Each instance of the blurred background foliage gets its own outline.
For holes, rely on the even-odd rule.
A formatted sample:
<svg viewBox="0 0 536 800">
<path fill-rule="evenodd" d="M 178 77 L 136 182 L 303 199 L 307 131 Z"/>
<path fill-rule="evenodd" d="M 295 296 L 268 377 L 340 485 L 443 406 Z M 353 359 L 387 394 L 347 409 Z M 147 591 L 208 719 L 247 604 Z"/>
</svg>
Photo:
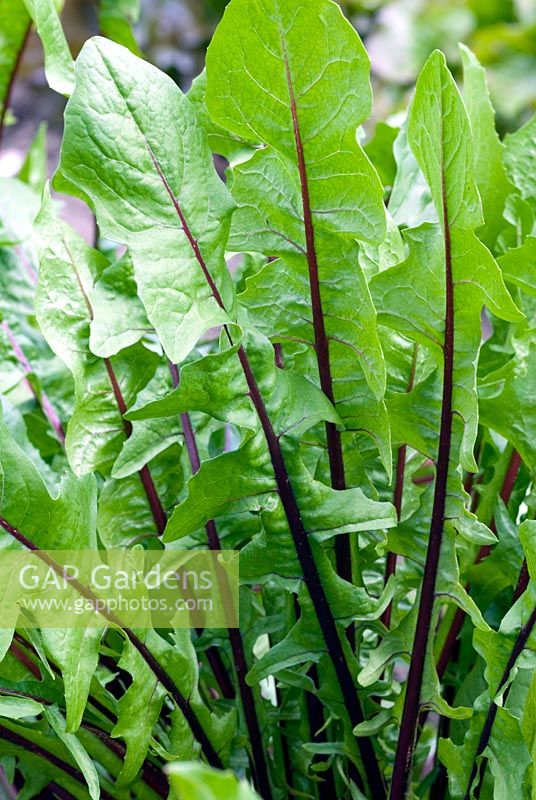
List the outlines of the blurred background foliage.
<svg viewBox="0 0 536 800">
<path fill-rule="evenodd" d="M 487 70 L 490 90 L 497 113 L 497 126 L 501 134 L 517 128 L 532 114 L 536 105 L 536 0 L 340 0 L 341 6 L 364 40 L 371 57 L 374 94 L 374 113 L 365 130 L 370 138 L 374 132 L 376 118 L 397 124 L 406 106 L 417 75 L 431 51 L 438 47 L 445 52 L 456 76 L 460 71 L 460 59 L 457 45 L 460 40 L 470 47 Z M 125 37 L 132 36 L 120 13 L 128 7 L 134 35 L 132 46 L 175 79 L 185 91 L 203 67 L 205 50 L 228 0 L 138 0 L 138 4 L 132 0 L 65 0 L 62 18 L 73 55 L 77 54 L 85 40 L 101 30 L 115 39 L 114 26 L 126 25 Z M 17 171 L 41 121 L 47 121 L 51 170 L 55 166 L 61 138 L 64 99 L 50 92 L 45 82 L 40 41 L 32 33 L 11 100 L 12 114 L 0 157 L 0 174 L 11 175 Z M 381 147 L 382 135 L 389 147 L 389 134 L 385 128 L 377 132 L 373 146 Z"/>
</svg>

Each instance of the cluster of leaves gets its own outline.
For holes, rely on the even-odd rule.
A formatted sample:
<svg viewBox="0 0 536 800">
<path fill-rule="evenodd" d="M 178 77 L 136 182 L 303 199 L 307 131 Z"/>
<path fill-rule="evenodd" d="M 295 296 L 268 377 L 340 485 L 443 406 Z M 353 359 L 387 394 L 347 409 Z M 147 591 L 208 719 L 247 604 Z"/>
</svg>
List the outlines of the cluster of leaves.
<svg viewBox="0 0 536 800">
<path fill-rule="evenodd" d="M 30 18 L 42 37 L 48 82 L 68 97 L 62 153 L 52 187 L 89 204 L 99 228 L 97 247 L 91 247 L 63 221 L 46 179 L 45 133 L 41 130 L 18 177 L 0 181 L 0 394 L 0 548 L 5 549 L 205 548 L 241 550 L 240 630 L 135 631 L 110 624 L 107 631 L 0 629 L 0 760 L 6 796 L 58 798 L 265 798 L 497 798 L 531 797 L 536 789 L 536 679 L 534 675 L 536 572 L 534 376 L 536 325 L 534 119 L 502 142 L 497 135 L 483 68 L 462 45 L 463 83 L 461 93 L 437 50 L 425 64 L 391 150 L 364 142 L 360 127 L 372 111 L 368 56 L 352 27 L 332 0 L 232 0 L 207 52 L 207 68 L 187 94 L 137 54 L 130 28 L 137 4 L 103 2 L 100 27 L 109 37 L 88 40 L 73 66 L 53 0 L 0 0 L 0 13 L 15 19 L 1 52 L 7 78 L 0 83 L 3 116 Z M 213 153 L 228 160 L 225 176 L 217 174 Z"/>
</svg>

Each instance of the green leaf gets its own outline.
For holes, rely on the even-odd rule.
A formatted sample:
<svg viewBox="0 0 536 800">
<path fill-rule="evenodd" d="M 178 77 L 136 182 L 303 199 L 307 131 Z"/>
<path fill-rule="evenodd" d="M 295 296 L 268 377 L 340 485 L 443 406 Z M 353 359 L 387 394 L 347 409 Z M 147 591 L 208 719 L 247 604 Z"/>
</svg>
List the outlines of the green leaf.
<svg viewBox="0 0 536 800">
<path fill-rule="evenodd" d="M 46 651 L 51 659 L 60 669 L 63 677 L 66 707 L 66 729 L 69 733 L 77 731 L 81 724 L 86 707 L 92 681 L 98 665 L 100 644 L 102 631 L 98 629 L 67 628 L 69 629 L 49 628 L 41 631 L 41 638 Z"/>
<path fill-rule="evenodd" d="M 24 162 L 18 174 L 19 179 L 26 183 L 40 195 L 42 194 L 48 175 L 47 129 L 47 123 L 41 123 L 28 151 Z"/>
<path fill-rule="evenodd" d="M 170 541 L 192 532 L 203 525 L 207 520 L 221 515 L 224 510 L 255 508 L 259 502 L 269 510 L 274 508 L 275 497 L 266 498 L 267 493 L 274 494 L 275 488 L 270 462 L 264 450 L 262 439 L 257 435 L 238 450 L 204 462 L 200 471 L 188 481 L 189 494 L 186 500 L 176 508 L 166 530 L 166 539 Z M 291 450 L 287 457 L 293 468 L 293 483 L 308 531 L 322 539 L 344 531 L 361 531 L 392 526 L 394 522 L 393 507 L 389 504 L 371 500 L 358 488 L 335 491 L 319 481 L 313 481 L 309 473 L 297 457 L 291 458 Z M 286 549 L 270 565 L 275 574 L 294 574 L 296 568 L 293 564 L 295 558 Z M 289 559 L 287 565 L 283 563 L 285 558 Z M 252 469 L 254 463 L 257 470 Z"/>
<path fill-rule="evenodd" d="M 480 414 L 482 423 L 505 436 L 518 451 L 529 469 L 536 469 L 536 415 L 534 409 L 534 375 L 532 365 L 536 356 L 536 331 L 530 329 L 521 337 L 512 341 L 514 356 L 504 367 L 486 377 L 483 386 L 485 393 L 480 402 Z"/>
<path fill-rule="evenodd" d="M 198 118 L 205 131 L 208 143 L 212 151 L 222 155 L 232 162 L 240 158 L 245 154 L 251 154 L 252 148 L 250 143 L 231 133 L 211 119 L 206 103 L 206 70 L 203 70 L 193 82 L 188 94 L 188 98 L 194 107 Z"/>
<path fill-rule="evenodd" d="M 518 188 L 522 197 L 529 201 L 534 209 L 536 194 L 536 180 L 533 167 L 533 154 L 536 138 L 536 115 L 516 132 L 506 136 L 504 160 L 507 171 L 511 180 Z"/>
<path fill-rule="evenodd" d="M 96 505 L 96 483 L 92 474 L 76 480 L 70 472 L 63 476 L 55 497 L 51 495 L 41 475 L 30 459 L 13 440 L 4 422 L 0 420 L 0 462 L 3 478 L 3 487 L 0 505 L 1 514 L 13 526 L 19 529 L 41 549 L 94 549 L 96 545 L 95 525 Z M 6 544 L 9 540 L 4 532 L 1 537 Z"/>
<path fill-rule="evenodd" d="M 135 344 L 151 331 L 151 327 L 147 319 L 145 311 L 137 295 L 137 287 L 134 279 L 133 266 L 129 255 L 127 252 L 124 256 L 109 264 L 100 259 L 96 260 L 96 271 L 91 293 L 94 316 L 91 321 L 90 348 L 95 355 L 105 358 L 115 355 L 125 348 Z"/>
<path fill-rule="evenodd" d="M 126 47 L 137 56 L 142 56 L 132 29 L 133 25 L 139 21 L 141 6 L 140 0 L 99 0 L 99 27 L 102 34 L 117 43 Z"/>
<path fill-rule="evenodd" d="M 10 90 L 18 64 L 20 54 L 24 46 L 30 25 L 30 18 L 23 0 L 4 0 L 0 5 L 0 131 L 3 126 L 8 108 Z"/>
<path fill-rule="evenodd" d="M 240 336 L 235 336 L 233 346 L 185 365 L 181 372 L 181 381 L 179 387 L 161 399 L 145 405 L 140 411 L 135 409 L 128 414 L 129 419 L 148 419 L 177 415 L 189 411 L 202 411 L 218 419 L 249 430 L 257 430 L 258 421 L 248 393 L 248 388 L 236 353 L 242 342 Z M 298 437 L 318 422 L 325 420 L 339 424 L 341 420 L 325 396 L 309 381 L 301 375 L 276 369 L 271 344 L 258 334 L 250 333 L 243 342 L 255 353 L 254 360 L 274 413 L 274 426 L 278 434 Z"/>
<path fill-rule="evenodd" d="M 183 474 L 180 459 L 181 451 L 177 445 L 170 445 L 169 439 L 162 444 L 166 448 L 161 454 L 158 446 L 158 455 L 151 460 L 151 452 L 144 448 L 139 455 L 135 455 L 137 462 L 133 463 L 128 461 L 129 455 L 132 451 L 127 450 L 129 439 L 117 462 L 123 465 L 123 469 L 118 470 L 120 475 L 128 473 L 126 477 L 118 478 L 114 468 L 112 478 L 105 481 L 100 492 L 97 524 L 99 535 L 106 547 L 128 546 L 156 536 L 155 523 L 148 505 L 148 498 L 138 472 L 140 462 L 147 463 L 161 503 L 165 509 L 173 507 L 181 490 L 183 483 Z M 119 461 L 123 455 L 123 461 Z"/>
<path fill-rule="evenodd" d="M 495 114 L 488 91 L 485 71 L 471 51 L 466 46 L 459 44 L 462 61 L 464 78 L 463 85 L 463 95 L 474 139 L 475 176 L 481 197 L 484 220 L 484 227 L 478 231 L 480 238 L 490 249 L 494 244 L 498 235 L 504 226 L 503 213 L 506 198 L 513 188 L 507 176 L 503 163 L 504 147 L 497 134 L 495 127 Z"/>
<path fill-rule="evenodd" d="M 69 96 L 73 90 L 74 80 L 74 64 L 67 41 L 65 36 L 54 0 L 24 0 L 28 12 L 31 16 L 43 45 L 45 60 L 45 74 L 50 88 L 63 95 Z"/>
<path fill-rule="evenodd" d="M 182 762 L 168 765 L 166 771 L 170 779 L 173 795 L 178 800 L 219 800 L 222 796 L 228 800 L 258 800 L 259 796 L 245 781 L 241 781 L 230 771 L 218 771 L 198 762 Z"/>
<path fill-rule="evenodd" d="M 286 160 L 294 180 L 298 179 L 292 105 L 294 99 L 307 169 L 312 212 L 316 225 L 323 229 L 355 235 L 374 241 L 381 241 L 386 226 L 381 201 L 383 192 L 377 176 L 357 144 L 356 129 L 372 110 L 368 57 L 357 35 L 335 4 L 327 0 L 294 3 L 289 0 L 271 0 L 267 3 L 232 0 L 207 52 L 207 104 L 213 119 L 242 138 L 271 145 Z"/>
<path fill-rule="evenodd" d="M 92 800 L 99 800 L 101 794 L 99 780 L 95 765 L 78 739 L 74 734 L 66 732 L 65 721 L 61 713 L 56 706 L 45 707 L 45 715 L 51 726 L 57 735 L 72 755 L 75 760 L 87 783 L 90 796 Z"/>
<path fill-rule="evenodd" d="M 120 700 L 118 706 L 118 720 L 112 732 L 112 736 L 123 738 L 127 746 L 127 751 L 118 781 L 119 786 L 129 785 L 136 776 L 144 760 L 149 747 L 154 728 L 158 720 L 165 695 L 165 691 L 152 672 L 129 641 L 126 639 L 118 666 L 128 672 L 134 679 Z"/>
<path fill-rule="evenodd" d="M 480 344 L 480 315 L 483 304 L 501 318 L 513 321 L 523 318 L 506 289 L 499 268 L 488 250 L 476 237 L 473 230 L 482 224 L 482 213 L 475 177 L 471 130 L 459 93 L 445 65 L 444 57 L 436 51 L 430 58 L 419 79 L 408 128 L 409 141 L 430 186 L 438 215 L 442 220 L 445 213 L 449 226 L 455 313 L 454 348 L 457 355 L 454 365 L 453 407 L 463 421 L 461 461 L 466 469 L 473 470 L 475 466 L 472 450 L 477 430 L 477 400 L 475 388 L 475 360 Z M 413 309 L 419 308 L 420 321 L 416 322 L 417 331 L 411 332 L 405 322 L 400 323 L 405 334 L 424 343 L 436 340 L 442 345 L 445 295 L 443 237 L 435 228 L 437 261 L 432 269 L 422 249 L 417 286 L 423 279 L 428 281 L 422 298 L 415 294 L 411 299 Z M 372 280 L 382 287 L 382 296 L 379 300 L 385 309 L 386 292 L 390 292 L 390 301 L 394 306 L 399 298 L 395 291 L 399 274 L 402 281 L 408 281 L 409 271 L 415 269 L 411 262 L 385 271 Z M 432 313 L 429 307 L 431 298 L 435 298 Z M 433 236 L 435 229 L 423 229 Z M 415 314 L 409 314 L 412 327 Z M 400 317 L 400 310 L 394 312 Z"/>
<path fill-rule="evenodd" d="M 41 714 L 43 710 L 42 704 L 29 698 L 2 696 L 0 699 L 0 716 L 15 720 L 27 717 L 35 717 Z"/>
<path fill-rule="evenodd" d="M 505 280 L 509 283 L 520 288 L 523 292 L 536 297 L 536 277 L 533 265 L 536 258 L 536 236 L 527 236 L 523 244 L 518 247 L 510 249 L 504 255 L 499 258 L 498 262 L 502 270 Z"/>
<path fill-rule="evenodd" d="M 277 296 L 281 306 L 310 305 L 311 289 L 307 277 L 314 283 L 312 259 L 316 261 L 327 338 L 348 348 L 347 361 L 359 362 L 373 395 L 380 401 L 385 388 L 385 367 L 377 334 L 374 310 L 359 263 L 354 238 L 382 243 L 386 227 L 381 185 L 372 166 L 357 143 L 356 128 L 370 112 L 369 63 L 360 40 L 330 0 L 302 3 L 274 0 L 267 4 L 246 0 L 233 0 L 207 52 L 207 103 L 214 121 L 238 136 L 268 145 L 256 151 L 252 158 L 234 168 L 231 189 L 238 206 L 233 219 L 230 246 L 235 250 L 259 251 L 268 256 L 281 255 L 282 259 L 270 272 L 271 281 L 296 291 Z M 309 326 L 304 341 L 313 341 L 313 326 Z M 230 53 L 238 54 L 238 64 L 230 65 Z M 345 400 L 334 386 L 336 404 Z M 349 261 L 356 265 L 351 273 L 344 268 Z M 268 335 L 285 336 L 286 331 L 277 330 Z M 337 57 L 342 48 L 348 54 L 344 60 Z M 247 17 L 248 28 L 238 24 Z M 332 367 L 334 379 L 342 380 Z M 338 360 L 330 353 L 335 366 Z"/>
<path fill-rule="evenodd" d="M 348 432 L 365 431 L 372 436 L 387 472 L 390 468 L 391 458 L 389 425 L 385 405 L 377 395 L 383 392 L 385 368 L 384 361 L 380 372 L 375 371 L 374 366 L 381 351 L 368 287 L 362 273 L 346 271 L 347 263 L 357 263 L 357 248 L 354 242 L 335 242 L 338 249 L 338 268 L 328 273 L 323 284 L 326 301 L 325 308 L 332 311 L 326 318 L 326 330 L 330 337 L 330 356 L 336 409 Z M 248 316 L 267 337 L 283 344 L 286 364 L 293 355 L 297 361 L 296 369 L 305 372 L 312 381 L 317 381 L 317 366 L 312 360 L 312 345 L 314 338 L 306 263 L 301 259 L 287 257 L 270 263 L 246 281 L 246 291 L 238 297 L 248 311 Z M 303 354 L 303 344 L 309 344 L 310 351 Z"/>
<path fill-rule="evenodd" d="M 98 469 L 107 472 L 119 454 L 125 437 L 125 431 L 110 370 L 114 373 L 124 402 L 127 408 L 154 374 L 159 357 L 139 343 L 106 361 L 90 352 L 92 344 L 100 352 L 110 352 L 139 338 L 140 330 L 124 332 L 127 318 L 136 324 L 138 305 L 132 296 L 131 277 L 113 287 L 106 283 L 107 270 L 128 269 L 128 261 L 110 267 L 104 256 L 88 247 L 78 235 L 56 217 L 50 198 L 46 196 L 35 225 L 35 238 L 40 260 L 39 281 L 36 300 L 38 322 L 52 349 L 72 372 L 75 384 L 75 408 L 67 429 L 66 448 L 72 469 L 79 475 Z M 104 328 L 110 327 L 111 340 L 105 341 Z M 111 327 L 108 322 L 111 316 L 116 320 Z"/>
<path fill-rule="evenodd" d="M 438 217 L 430 193 L 430 189 L 420 168 L 416 158 L 408 142 L 408 134 L 409 114 L 405 120 L 394 143 L 393 151 L 397 167 L 395 179 L 389 200 L 388 209 L 395 223 L 413 228 L 427 222 L 438 222 Z"/>
<path fill-rule="evenodd" d="M 378 173 L 383 185 L 388 187 L 392 187 L 394 183 L 397 168 L 393 152 L 393 145 L 400 129 L 380 121 L 377 124 L 372 137 L 364 146 L 364 150 Z"/>
<path fill-rule="evenodd" d="M 30 459 L 12 439 L 5 424 L 0 422 L 0 465 L 3 476 L 3 489 L 0 506 L 0 514 L 9 524 L 18 529 L 37 547 L 44 549 L 68 549 L 79 550 L 96 548 L 96 485 L 93 475 L 76 480 L 69 472 L 63 477 L 55 497 L 51 496 L 42 477 Z M 78 729 L 87 700 L 91 680 L 97 664 L 100 631 L 78 629 L 62 630 L 50 629 L 42 632 L 45 644 L 61 669 L 64 678 L 69 730 Z M 4 546 L 12 548 L 21 546 L 2 529 L 2 541 Z"/>
<path fill-rule="evenodd" d="M 217 304 L 178 216 L 176 205 L 187 212 L 188 228 L 204 255 L 208 269 L 231 313 L 233 305 L 233 292 L 223 256 L 232 205 L 229 195 L 214 170 L 210 153 L 190 103 L 170 78 L 117 44 L 96 37 L 86 44 L 77 60 L 75 91 L 66 109 L 65 134 L 56 186 L 85 199 L 89 197 L 96 211 L 102 235 L 129 247 L 141 300 L 170 360 L 175 363 L 183 361 L 207 329 L 230 320 Z M 95 96 L 94 87 L 97 81 L 101 90 Z M 196 173 L 184 172 L 184 165 Z"/>
</svg>

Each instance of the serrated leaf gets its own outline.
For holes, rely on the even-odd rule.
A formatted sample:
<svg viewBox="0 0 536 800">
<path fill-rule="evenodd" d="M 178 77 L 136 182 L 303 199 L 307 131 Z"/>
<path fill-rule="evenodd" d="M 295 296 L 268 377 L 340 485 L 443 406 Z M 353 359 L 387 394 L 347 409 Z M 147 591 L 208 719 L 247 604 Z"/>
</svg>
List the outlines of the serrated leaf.
<svg viewBox="0 0 536 800">
<path fill-rule="evenodd" d="M 117 44 L 95 37 L 85 45 L 77 61 L 75 91 L 67 107 L 64 144 L 55 185 L 84 198 L 90 197 L 96 210 L 102 235 L 129 247 L 141 300 L 171 362 L 181 362 L 210 327 L 229 321 L 216 302 L 179 218 L 177 208 L 188 208 L 188 229 L 205 255 L 207 266 L 229 309 L 233 308 L 232 291 L 223 256 L 232 205 L 229 195 L 213 169 L 212 160 L 192 106 L 170 78 Z M 195 164 L 196 176 L 184 171 L 184 164 Z M 100 178 L 97 182 L 87 182 L 88 169 Z M 96 81 L 101 88 L 96 98 L 93 89 Z M 145 176 L 141 183 L 138 178 L 142 172 Z"/>
</svg>

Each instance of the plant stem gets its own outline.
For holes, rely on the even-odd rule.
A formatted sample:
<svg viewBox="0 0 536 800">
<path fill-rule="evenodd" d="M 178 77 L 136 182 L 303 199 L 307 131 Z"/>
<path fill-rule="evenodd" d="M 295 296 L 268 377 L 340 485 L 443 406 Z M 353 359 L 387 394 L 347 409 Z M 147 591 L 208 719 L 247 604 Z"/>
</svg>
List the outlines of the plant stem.
<svg viewBox="0 0 536 800">
<path fill-rule="evenodd" d="M 303 523 L 285 463 L 279 439 L 273 428 L 245 350 L 241 345 L 237 353 L 253 404 L 265 436 L 279 495 L 290 529 L 306 586 L 310 595 L 329 656 L 332 662 L 351 723 L 353 728 L 365 720 L 353 678 L 347 663 L 338 630 L 315 561 L 309 537 Z M 186 237 L 190 244 L 214 298 L 222 310 L 226 310 L 218 289 L 209 271 L 198 244 L 187 223 L 181 207 L 170 186 L 153 152 L 147 144 L 154 166 L 175 209 Z M 356 737 L 368 783 L 375 800 L 384 800 L 385 790 L 383 779 L 372 743 L 368 737 Z M 232 343 L 231 336 L 226 326 L 227 336 Z"/>
<path fill-rule="evenodd" d="M 310 677 L 315 685 L 315 691 L 311 692 L 307 691 L 305 697 L 310 729 L 311 741 L 316 744 L 321 744 L 327 742 L 327 736 L 324 727 L 325 723 L 323 706 L 317 695 L 319 683 L 317 666 L 313 664 L 309 672 Z M 318 791 L 320 800 L 331 800 L 336 797 L 336 789 L 333 774 L 333 770 L 331 768 L 322 773 L 323 780 L 318 786 Z M 354 772 L 353 779 L 355 782 L 358 778 Z M 322 760 L 327 761 L 324 757 Z"/>
<path fill-rule="evenodd" d="M 51 794 L 51 796 L 57 798 L 57 800 L 76 800 L 75 796 L 73 795 L 55 782 L 52 782 L 46 787 Z"/>
<path fill-rule="evenodd" d="M 142 483 L 158 534 L 162 535 L 167 523 L 167 517 L 154 483 L 149 467 L 146 465 L 138 472 Z M 103 358 L 104 362 L 118 409 L 121 415 L 126 438 L 130 438 L 133 430 L 132 422 L 123 418 L 128 409 L 123 397 L 118 380 L 112 365 L 110 358 Z M 94 321 L 94 313 L 91 301 L 86 291 L 80 274 L 67 242 L 63 242 L 69 257 L 69 261 L 86 307 L 90 322 Z"/>
<path fill-rule="evenodd" d="M 10 646 L 9 650 L 14 657 L 31 673 L 40 681 L 42 678 L 41 672 L 38 667 L 18 645 L 13 641 Z"/>
<path fill-rule="evenodd" d="M 327 737 L 325 727 L 324 709 L 318 695 L 318 690 L 320 685 L 317 666 L 314 662 L 310 668 L 308 673 L 315 687 L 314 691 L 305 691 L 305 698 L 311 741 L 315 743 L 322 743 L 327 741 Z M 332 768 L 323 773 L 326 779 L 318 786 L 319 796 L 320 800 L 329 800 L 336 796 L 336 791 Z M 301 615 L 301 609 L 296 595 L 293 594 L 295 616 L 298 620 Z M 349 771 L 353 767 L 354 773 L 358 771 L 353 766 L 349 764 Z M 357 783 L 358 779 L 351 774 L 352 779 Z"/>
<path fill-rule="evenodd" d="M 145 465 L 138 471 L 158 534 L 162 535 L 167 523 L 167 517 L 156 488 L 149 467 Z M 121 415 L 126 437 L 128 439 L 132 433 L 132 423 L 124 418 L 124 414 L 128 411 L 114 370 L 110 358 L 105 358 L 104 363 L 109 377 L 117 407 Z M 70 263 L 79 287 L 90 321 L 94 319 L 93 307 L 84 286 L 80 275 L 67 243 L 65 245 L 69 257 Z M 63 445 L 65 440 L 65 435 L 63 435 Z"/>
<path fill-rule="evenodd" d="M 0 725 L 0 738 L 37 756 L 56 767 L 62 772 L 81 784 L 85 790 L 86 782 L 83 774 L 67 762 L 66 762 L 40 745 L 26 738 L 17 732 Z M 100 791 L 100 795 L 103 800 L 113 800 L 113 797 L 106 790 L 101 787 Z"/>
<path fill-rule="evenodd" d="M 304 526 L 287 471 L 279 440 L 274 431 L 244 349 L 240 346 L 238 353 L 253 404 L 257 412 L 266 439 L 280 498 L 287 518 L 306 586 L 310 595 L 316 614 L 341 690 L 353 728 L 365 719 L 359 702 L 355 685 L 346 661 L 338 630 L 315 561 L 309 538 Z M 371 740 L 365 737 L 356 737 L 370 788 L 375 793 L 374 798 L 380 800 L 386 795 L 383 781 Z"/>
<path fill-rule="evenodd" d="M 515 603 L 519 598 L 524 593 L 528 586 L 529 581 L 529 577 L 528 566 L 526 560 L 524 560 L 521 568 L 519 578 L 513 595 L 512 602 Z"/>
<path fill-rule="evenodd" d="M 94 707 L 96 711 L 100 713 L 103 717 L 114 724 L 117 722 L 117 716 L 99 700 L 94 696 L 90 694 L 88 700 Z M 25 648 L 37 658 L 39 657 L 32 644 L 25 639 L 19 632 L 15 631 L 14 638 Z M 27 663 L 32 665 L 34 669 L 29 671 L 34 673 L 39 680 L 43 679 L 41 673 L 35 663 L 31 661 L 25 650 L 17 649 L 23 656 L 26 661 L 21 663 Z M 55 674 L 61 677 L 61 671 L 52 661 L 50 665 Z M 16 647 L 15 642 L 11 645 Z"/>
<path fill-rule="evenodd" d="M 255 699 L 252 687 L 247 684 L 246 677 L 248 670 L 244 645 L 240 630 L 236 628 L 229 628 L 229 637 L 233 658 L 234 667 L 242 704 L 243 711 L 251 743 L 252 765 L 256 786 L 264 800 L 271 800 L 272 794 L 268 768 L 265 756 L 266 749 L 264 746 L 255 703 Z M 200 469 L 200 460 L 195 433 L 188 413 L 182 413 L 180 417 L 192 472 L 195 475 Z M 209 548 L 213 551 L 220 551 L 222 547 L 215 521 L 210 519 L 205 526 Z M 179 387 L 179 372 L 177 366 L 170 362 L 169 366 L 174 386 Z"/>
<path fill-rule="evenodd" d="M 10 343 L 14 353 L 25 375 L 25 382 L 28 388 L 36 400 L 51 426 L 54 430 L 62 447 L 65 447 L 65 432 L 58 415 L 55 410 L 50 400 L 44 391 L 39 395 L 32 384 L 28 377 L 33 371 L 29 362 L 7 321 L 3 321 L 1 325 Z"/>
<path fill-rule="evenodd" d="M 211 646 L 205 652 L 206 657 L 212 672 L 220 690 L 223 698 L 228 699 L 234 699 L 235 695 L 235 691 L 227 669 L 217 647 Z M 199 636 L 203 635 L 204 628 L 197 628 L 196 631 Z"/>
<path fill-rule="evenodd" d="M 162 535 L 165 529 L 167 522 L 167 517 L 152 477 L 149 467 L 145 464 L 139 471 L 140 479 L 142 483 L 158 534 Z M 109 358 L 105 358 L 104 362 L 110 381 L 117 406 L 122 418 L 126 438 L 128 439 L 132 434 L 133 428 L 132 423 L 124 417 L 128 410 L 124 399 L 113 367 Z"/>
<path fill-rule="evenodd" d="M 325 327 L 313 217 L 311 207 L 306 163 L 298 115 L 298 111 L 292 77 L 284 39 L 282 36 L 285 69 L 291 110 L 303 208 L 307 258 L 314 336 L 314 345 L 321 389 L 333 405 L 335 404 L 329 349 L 329 342 Z M 325 427 L 332 488 L 343 491 L 346 487 L 345 471 L 340 431 L 333 422 L 326 422 Z M 352 582 L 352 570 L 350 540 L 350 535 L 347 533 L 336 536 L 335 547 L 337 573 L 345 580 Z"/>
<path fill-rule="evenodd" d="M 149 667 L 157 679 L 170 694 L 185 718 L 195 738 L 199 743 L 210 765 L 222 769 L 222 763 L 207 735 L 203 729 L 194 711 L 173 680 L 145 645 L 132 630 L 124 626 L 119 618 L 111 611 L 99 609 L 101 614 L 111 623 L 121 629 Z M 20 531 L 14 527 L 6 520 L 0 517 L 0 526 L 25 548 L 33 552 L 59 575 L 64 576 L 63 568 L 46 553 L 42 551 Z M 97 598 L 91 590 L 76 579 L 72 579 L 69 584 L 80 594 L 94 604 L 98 603 Z"/>
<path fill-rule="evenodd" d="M 454 356 L 454 287 L 453 283 L 450 227 L 445 186 L 443 177 L 442 195 L 443 209 L 443 226 L 445 249 L 445 286 L 446 294 L 443 354 L 444 360 L 441 419 L 436 476 L 430 533 L 421 591 L 417 620 L 400 729 L 391 786 L 391 800 L 404 800 L 409 788 L 419 713 L 421 689 L 426 656 L 428 649 L 435 594 L 435 588 L 443 534 L 452 433 L 452 407 Z"/>
<path fill-rule="evenodd" d="M 168 781 L 165 775 L 157 771 L 149 761 L 145 760 L 142 769 L 142 776 L 145 783 L 158 794 L 165 799 L 168 795 L 169 791 Z M 97 738 L 112 752 L 120 759 L 124 760 L 126 748 L 119 740 L 111 738 L 108 733 L 97 726 L 82 722 L 81 727 Z M 12 697 L 28 698 L 43 705 L 52 705 L 53 701 L 32 693 L 4 687 L 0 683 L 0 695 Z"/>
<path fill-rule="evenodd" d="M 498 710 L 498 706 L 493 697 L 483 726 L 471 772 L 463 800 L 470 800 L 471 790 L 474 781 L 478 774 L 479 779 L 475 792 L 475 797 L 479 797 L 486 767 L 487 759 L 478 768 L 477 759 L 485 750 L 489 742 L 493 726 Z M 495 694 L 498 695 L 507 683 L 517 660 L 526 645 L 536 623 L 536 606 L 532 612 L 526 624 L 522 627 L 514 644 Z"/>
<path fill-rule="evenodd" d="M 169 783 L 166 775 L 155 767 L 149 760 L 145 759 L 141 769 L 140 775 L 146 786 L 152 790 L 158 795 L 163 798 L 168 798 L 169 794 Z M 80 727 L 91 734 L 105 745 L 120 760 L 124 761 L 126 752 L 126 746 L 118 740 L 110 737 L 107 732 L 95 726 L 82 722 Z"/>
</svg>

